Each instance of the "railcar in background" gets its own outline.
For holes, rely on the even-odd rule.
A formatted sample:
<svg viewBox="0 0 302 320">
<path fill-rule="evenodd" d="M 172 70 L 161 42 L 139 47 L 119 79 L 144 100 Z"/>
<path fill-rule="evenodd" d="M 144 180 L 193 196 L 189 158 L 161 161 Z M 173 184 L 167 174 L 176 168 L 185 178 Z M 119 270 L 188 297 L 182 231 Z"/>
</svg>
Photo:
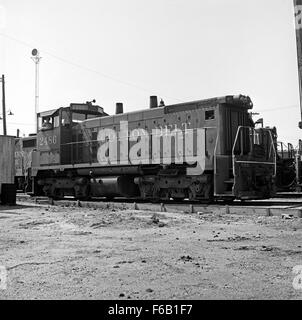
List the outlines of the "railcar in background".
<svg viewBox="0 0 302 320">
<path fill-rule="evenodd" d="M 15 171 L 14 160 L 14 149 L 15 145 L 13 136 L 6 136 L 0 135 L 0 201 L 2 205 L 12 205 L 16 203 L 16 190 L 14 182 Z"/>
<path fill-rule="evenodd" d="M 301 176 L 301 172 L 299 173 L 300 156 L 301 152 L 301 145 L 296 150 L 291 143 L 285 143 L 278 140 L 277 129 L 276 127 L 266 127 L 269 131 L 270 129 L 274 143 L 274 147 L 276 151 L 276 192 L 284 192 L 297 191 L 299 188 L 299 176 Z M 262 125 L 263 127 L 263 120 Z"/>
<path fill-rule="evenodd" d="M 293 145 L 289 143 L 285 144 L 282 142 L 277 142 L 277 176 L 276 183 L 277 191 L 296 191 L 298 186 L 297 183 L 297 171 L 296 173 L 297 165 L 296 167 L 297 159 L 297 155 L 298 151 L 294 149 Z"/>
<path fill-rule="evenodd" d="M 25 137 L 21 137 L 15 138 L 15 184 L 18 191 L 27 192 L 31 192 L 31 183 L 30 179 L 31 175 L 32 153 L 36 148 L 36 134 Z"/>
<path fill-rule="evenodd" d="M 294 149 L 293 145 L 290 143 L 285 144 L 277 139 L 277 131 L 276 127 L 272 127 L 272 135 L 274 140 L 275 148 L 277 152 L 277 172 L 276 185 L 277 191 L 296 191 L 298 186 L 297 181 L 297 171 L 296 173 L 297 166 L 296 164 L 298 159 L 296 155 L 300 152 Z"/>
</svg>

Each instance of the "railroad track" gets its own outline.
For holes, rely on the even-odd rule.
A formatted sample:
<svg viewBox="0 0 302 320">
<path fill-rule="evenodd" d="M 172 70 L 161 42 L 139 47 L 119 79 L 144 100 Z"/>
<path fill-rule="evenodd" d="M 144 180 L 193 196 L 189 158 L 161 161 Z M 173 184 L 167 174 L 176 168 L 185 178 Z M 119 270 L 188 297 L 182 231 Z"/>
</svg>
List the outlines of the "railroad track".
<svg viewBox="0 0 302 320">
<path fill-rule="evenodd" d="M 231 203 L 227 203 L 222 201 L 217 201 L 213 204 L 188 201 L 177 202 L 173 201 L 152 202 L 154 203 L 147 202 L 140 199 L 131 199 L 117 198 L 108 202 L 106 199 L 94 199 L 87 201 L 80 201 L 70 197 L 60 200 L 52 200 L 47 197 L 31 197 L 25 194 L 17 194 L 17 201 L 20 203 L 30 203 L 34 205 L 40 205 L 75 206 L 86 208 L 92 208 L 107 209 L 109 208 L 122 209 L 145 210 L 163 212 L 172 212 L 195 213 L 203 214 L 210 213 L 245 214 L 250 215 L 281 216 L 285 214 L 298 217 L 302 217 L 302 198 L 278 198 L 263 200 L 258 200 L 240 201 L 236 200 Z"/>
</svg>

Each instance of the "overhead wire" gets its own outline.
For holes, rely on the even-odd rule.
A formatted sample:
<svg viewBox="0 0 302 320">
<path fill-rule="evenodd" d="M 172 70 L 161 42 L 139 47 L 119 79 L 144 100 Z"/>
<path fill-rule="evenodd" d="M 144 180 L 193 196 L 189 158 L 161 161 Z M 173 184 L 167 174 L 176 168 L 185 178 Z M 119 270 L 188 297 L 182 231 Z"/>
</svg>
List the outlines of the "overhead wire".
<svg viewBox="0 0 302 320">
<path fill-rule="evenodd" d="M 142 91 L 154 94 L 154 90 L 149 89 L 133 83 L 116 78 L 110 75 L 106 74 L 94 69 L 75 62 L 69 60 L 65 58 L 59 56 L 47 50 L 41 49 L 41 53 L 42 52 L 62 62 L 92 73 L 115 82 L 128 86 L 135 88 Z M 0 31 L 0 36 L 4 37 L 20 44 L 29 48 L 33 48 L 36 46 L 32 44 L 11 36 L 5 33 L 1 32 Z M 183 100 L 173 97 L 165 95 L 160 94 L 158 93 L 159 96 L 164 96 L 170 99 L 181 102 L 185 102 Z"/>
<path fill-rule="evenodd" d="M 121 84 L 135 88 L 139 90 L 144 91 L 150 93 L 154 93 L 154 91 L 150 89 L 143 87 L 133 83 L 116 78 L 110 75 L 106 74 L 94 69 L 75 62 L 69 60 L 65 58 L 59 56 L 47 50 L 42 49 L 41 51 L 46 54 L 62 62 L 84 70 L 88 72 L 94 73 L 102 77 Z M 31 48 L 35 47 L 35 45 L 31 43 L 18 39 L 0 31 L 0 35 L 6 38 L 21 44 L 26 47 Z M 299 105 L 291 105 L 289 106 L 278 107 L 263 109 L 264 110 L 259 109 L 258 112 L 267 112 L 280 110 L 287 109 L 299 108 Z M 166 96 L 166 97 L 180 102 L 185 102 L 182 100 L 174 97 Z M 158 94 L 159 96 L 163 96 L 162 94 Z"/>
<path fill-rule="evenodd" d="M 299 109 L 299 106 L 297 105 L 290 105 L 288 106 L 276 107 L 264 109 L 260 110 L 262 109 L 257 109 L 257 111 L 261 113 L 262 112 L 267 112 L 281 110 L 292 109 L 296 108 Z"/>
</svg>

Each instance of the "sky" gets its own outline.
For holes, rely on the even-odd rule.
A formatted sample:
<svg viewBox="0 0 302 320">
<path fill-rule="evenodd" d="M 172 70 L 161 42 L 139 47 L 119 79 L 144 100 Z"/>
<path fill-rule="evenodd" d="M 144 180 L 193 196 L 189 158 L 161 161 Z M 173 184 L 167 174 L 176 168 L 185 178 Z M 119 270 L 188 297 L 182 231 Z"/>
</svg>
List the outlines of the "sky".
<svg viewBox="0 0 302 320">
<path fill-rule="evenodd" d="M 220 96 L 242 94 L 250 96 L 254 104 L 254 112 L 258 112 L 264 120 L 264 126 L 276 126 L 280 141 L 293 143 L 295 147 L 302 138 L 302 133 L 298 126 L 300 118 L 298 79 L 293 4 L 291 0 L 107 0 L 0 0 L 0 74 L 6 74 L 6 106 L 15 114 L 7 117 L 8 134 L 15 135 L 18 127 L 24 135 L 34 132 L 35 65 L 31 58 L 31 49 L 38 48 L 41 57 L 40 72 L 39 111 L 69 106 L 70 102 L 86 102 L 94 99 L 110 114 L 114 114 L 116 102 L 124 102 L 124 111 L 140 110 L 148 107 L 150 95 L 157 95 L 165 101 L 165 105 Z"/>
</svg>

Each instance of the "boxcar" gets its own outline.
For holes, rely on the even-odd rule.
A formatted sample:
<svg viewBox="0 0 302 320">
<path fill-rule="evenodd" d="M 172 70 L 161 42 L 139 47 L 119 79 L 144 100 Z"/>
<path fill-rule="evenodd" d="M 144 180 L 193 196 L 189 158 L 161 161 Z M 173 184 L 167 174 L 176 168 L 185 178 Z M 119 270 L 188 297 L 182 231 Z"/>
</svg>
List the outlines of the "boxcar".
<svg viewBox="0 0 302 320">
<path fill-rule="evenodd" d="M 14 162 L 14 137 L 10 136 L 0 136 L 0 196 L 2 204 L 14 204 L 16 200 L 16 190 L 14 184 L 15 169 Z"/>
<path fill-rule="evenodd" d="M 36 135 L 32 135 L 28 137 L 23 137 L 15 138 L 15 183 L 17 190 L 22 191 L 30 191 L 27 189 L 31 187 L 28 180 L 29 179 L 32 162 L 32 153 L 36 148 Z"/>
</svg>

